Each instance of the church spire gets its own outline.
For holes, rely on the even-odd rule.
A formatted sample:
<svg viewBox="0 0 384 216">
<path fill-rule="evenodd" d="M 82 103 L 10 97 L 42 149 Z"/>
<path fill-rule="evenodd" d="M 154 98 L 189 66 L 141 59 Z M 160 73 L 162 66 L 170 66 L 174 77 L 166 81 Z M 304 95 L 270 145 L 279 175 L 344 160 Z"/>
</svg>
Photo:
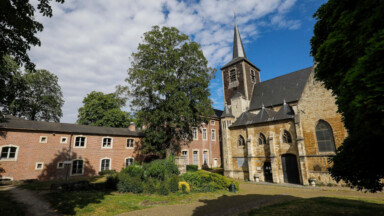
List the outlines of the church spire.
<svg viewBox="0 0 384 216">
<path fill-rule="evenodd" d="M 237 58 L 238 57 L 242 57 L 246 58 L 246 56 L 243 45 L 240 35 L 237 25 L 236 20 L 236 15 L 234 11 L 234 23 L 235 21 L 234 34 L 233 51 L 233 59 Z"/>
</svg>

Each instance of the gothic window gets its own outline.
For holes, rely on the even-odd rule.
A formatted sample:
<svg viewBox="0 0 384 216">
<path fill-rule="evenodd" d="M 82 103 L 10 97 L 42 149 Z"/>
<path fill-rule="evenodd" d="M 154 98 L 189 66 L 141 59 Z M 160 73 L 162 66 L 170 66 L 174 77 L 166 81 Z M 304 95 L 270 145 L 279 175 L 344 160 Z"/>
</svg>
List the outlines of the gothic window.
<svg viewBox="0 0 384 216">
<path fill-rule="evenodd" d="M 266 137 L 261 133 L 260 133 L 259 137 L 258 141 L 259 139 L 259 145 L 267 144 L 266 143 Z"/>
<path fill-rule="evenodd" d="M 243 136 L 241 135 L 239 135 L 238 144 L 240 146 L 245 146 L 245 140 Z"/>
<path fill-rule="evenodd" d="M 292 141 L 291 134 L 287 131 L 285 129 L 283 136 L 283 143 L 292 143 Z"/>
<path fill-rule="evenodd" d="M 230 73 L 230 82 L 235 82 L 237 79 L 236 75 L 236 71 L 235 70 L 231 70 Z"/>
<path fill-rule="evenodd" d="M 316 127 L 316 135 L 318 147 L 319 152 L 333 152 L 335 151 L 335 147 L 333 134 L 331 126 L 326 122 L 322 120 L 320 120 Z"/>
<path fill-rule="evenodd" d="M 250 71 L 251 79 L 252 83 L 256 83 L 256 75 L 254 70 L 252 70 Z"/>
</svg>

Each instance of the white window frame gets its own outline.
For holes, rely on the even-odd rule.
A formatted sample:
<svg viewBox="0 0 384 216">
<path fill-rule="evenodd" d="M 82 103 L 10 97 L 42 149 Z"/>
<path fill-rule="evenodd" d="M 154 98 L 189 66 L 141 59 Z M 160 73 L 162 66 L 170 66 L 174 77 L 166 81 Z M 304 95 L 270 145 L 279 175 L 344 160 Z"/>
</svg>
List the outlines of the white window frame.
<svg viewBox="0 0 384 216">
<path fill-rule="evenodd" d="M 211 140 L 214 141 L 216 141 L 216 130 L 215 129 L 211 129 Z M 214 133 L 214 136 L 212 136 L 213 135 Z M 213 133 L 212 134 L 212 132 L 213 132 Z"/>
<path fill-rule="evenodd" d="M 111 137 L 102 137 L 101 146 L 102 149 L 112 149 L 113 147 L 113 138 Z M 111 139 L 110 146 L 108 147 L 104 147 L 104 139 Z"/>
<path fill-rule="evenodd" d="M 132 161 L 131 165 L 133 164 L 135 160 L 134 159 L 133 157 L 126 157 L 124 161 L 124 166 L 126 167 L 130 166 L 130 165 L 127 166 L 127 159 L 132 159 Z"/>
<path fill-rule="evenodd" d="M 68 137 L 62 137 L 60 139 L 60 143 L 63 144 L 67 144 L 68 142 Z M 63 142 L 63 139 L 65 138 L 65 142 Z"/>
<path fill-rule="evenodd" d="M 192 130 L 193 140 L 198 140 L 198 128 L 197 127 L 193 127 Z M 196 130 L 196 138 L 195 135 L 194 130 L 195 132 Z"/>
<path fill-rule="evenodd" d="M 46 136 L 40 136 L 39 141 L 39 143 L 47 143 L 48 139 L 48 137 Z M 45 138 L 45 141 L 42 141 L 43 138 Z"/>
<path fill-rule="evenodd" d="M 126 141 L 126 149 L 134 149 L 135 145 L 135 139 L 131 138 L 127 138 Z M 133 140 L 133 142 L 132 147 L 128 147 L 128 140 Z"/>
<path fill-rule="evenodd" d="M 199 155 L 199 150 L 197 149 L 193 149 L 192 152 L 192 165 L 198 165 L 196 166 L 200 167 L 200 163 L 199 158 L 200 160 Z M 195 156 L 194 152 L 197 151 L 197 155 L 196 153 L 197 157 L 197 164 L 194 163 L 194 154 Z"/>
<path fill-rule="evenodd" d="M 0 146 L 0 161 L 17 161 L 18 158 L 19 146 L 18 146 L 11 144 L 7 144 L 9 145 Z M 4 147 L 16 147 L 15 157 L 10 159 L 8 158 L 4 158 L 6 159 L 1 158 L 1 154 Z"/>
<path fill-rule="evenodd" d="M 207 164 L 209 167 L 209 150 L 207 149 L 203 149 L 202 152 L 202 165 L 204 165 L 204 153 L 206 150 L 207 154 Z"/>
<path fill-rule="evenodd" d="M 109 165 L 108 170 L 111 170 L 112 168 L 112 159 L 107 157 L 103 157 L 105 158 L 101 158 L 100 161 L 99 171 L 102 171 L 102 161 L 106 159 L 110 160 L 109 161 Z"/>
<path fill-rule="evenodd" d="M 207 128 L 203 128 L 202 131 L 202 139 L 204 140 L 208 140 L 207 137 Z"/>
<path fill-rule="evenodd" d="M 65 166 L 63 161 L 59 162 L 57 164 L 57 169 L 63 169 L 64 167 Z M 59 166 L 59 164 L 62 164 L 62 166 Z"/>
<path fill-rule="evenodd" d="M 87 142 L 87 137 L 82 135 L 76 135 L 78 136 L 74 136 L 73 148 L 86 148 Z M 84 146 L 76 146 L 76 138 L 78 138 L 79 137 L 84 137 L 85 138 L 84 142 Z"/>
<path fill-rule="evenodd" d="M 214 120 L 210 120 L 210 124 L 213 125 L 215 125 L 215 121 Z"/>
<path fill-rule="evenodd" d="M 44 168 L 44 162 L 36 162 L 35 165 L 35 170 L 43 170 Z M 41 164 L 41 168 L 38 168 L 38 164 Z"/>
<path fill-rule="evenodd" d="M 85 166 L 85 161 L 82 159 L 73 159 L 71 164 L 70 175 L 73 176 L 79 176 L 84 174 Z M 78 161 L 76 160 L 81 160 L 83 163 L 82 171 L 80 175 L 80 173 L 75 174 L 71 173 L 73 172 L 73 167 L 74 161 Z"/>
</svg>

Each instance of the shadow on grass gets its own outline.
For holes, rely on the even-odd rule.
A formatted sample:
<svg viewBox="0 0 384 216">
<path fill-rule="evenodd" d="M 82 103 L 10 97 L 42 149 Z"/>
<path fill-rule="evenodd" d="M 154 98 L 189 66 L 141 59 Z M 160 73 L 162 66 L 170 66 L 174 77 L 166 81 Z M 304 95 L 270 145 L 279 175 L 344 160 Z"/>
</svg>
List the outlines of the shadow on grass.
<svg viewBox="0 0 384 216">
<path fill-rule="evenodd" d="M 105 196 L 110 194 L 112 191 L 104 190 L 91 190 L 89 191 L 68 192 L 58 193 L 49 193 L 45 195 L 46 200 L 50 202 L 52 208 L 57 210 L 60 213 L 67 215 L 76 215 L 76 209 L 82 209 L 86 207 L 90 204 L 95 204 L 99 203 L 104 200 Z"/>
<path fill-rule="evenodd" d="M 198 200 L 206 204 L 195 209 L 192 215 L 208 215 L 212 216 L 217 215 L 236 215 L 242 213 L 239 215 L 249 215 L 253 216 L 260 215 L 318 215 L 322 216 L 339 215 L 384 215 L 384 204 L 378 204 L 361 200 L 355 200 L 338 198 L 322 197 L 308 198 L 306 199 L 292 196 L 282 195 L 241 195 L 223 196 L 213 200 Z"/>
</svg>

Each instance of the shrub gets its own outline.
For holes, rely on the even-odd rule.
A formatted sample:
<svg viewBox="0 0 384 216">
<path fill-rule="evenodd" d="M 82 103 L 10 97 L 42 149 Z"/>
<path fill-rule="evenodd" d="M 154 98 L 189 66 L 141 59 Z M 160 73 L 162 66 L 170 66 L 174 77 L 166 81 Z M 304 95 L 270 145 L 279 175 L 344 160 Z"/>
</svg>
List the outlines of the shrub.
<svg viewBox="0 0 384 216">
<path fill-rule="evenodd" d="M 130 176 L 130 177 L 143 178 L 144 176 L 144 170 L 142 166 L 136 165 L 131 165 L 121 170 L 123 171 L 119 172 L 122 174 L 126 174 Z"/>
<path fill-rule="evenodd" d="M 116 174 L 111 174 L 113 175 L 108 175 L 105 183 L 105 187 L 108 189 L 114 190 L 117 189 L 117 185 L 119 181 L 118 175 Z"/>
<path fill-rule="evenodd" d="M 189 172 L 194 172 L 198 170 L 198 166 L 196 165 L 186 165 L 186 171 Z"/>
<path fill-rule="evenodd" d="M 145 177 L 150 177 L 158 179 L 162 181 L 165 180 L 166 177 L 173 175 L 178 175 L 179 173 L 178 167 L 172 162 L 168 160 L 160 159 L 159 160 L 155 160 L 145 166 Z"/>
<path fill-rule="evenodd" d="M 167 182 L 168 186 L 170 192 L 174 192 L 173 193 L 178 191 L 178 187 L 179 177 L 175 175 L 173 176 L 170 178 L 169 178 Z"/>
<path fill-rule="evenodd" d="M 155 180 L 151 178 L 149 178 L 144 184 L 144 192 L 151 194 L 152 194 L 156 192 L 156 180 Z"/>
<path fill-rule="evenodd" d="M 104 171 L 100 171 L 99 174 L 100 175 L 112 175 L 117 173 L 116 170 L 102 170 Z"/>
<path fill-rule="evenodd" d="M 183 181 L 182 181 L 178 183 L 179 189 L 180 190 L 184 193 L 186 193 L 190 192 L 190 186 L 187 182 Z"/>
<path fill-rule="evenodd" d="M 188 172 L 182 175 L 183 179 L 190 184 L 192 190 L 196 191 L 205 192 L 213 191 L 218 190 L 227 190 L 229 187 L 231 183 L 235 183 L 235 186 L 238 191 L 239 187 L 239 184 L 227 178 L 216 173 L 212 173 L 202 170 L 200 170 L 196 172 Z"/>
<path fill-rule="evenodd" d="M 161 181 L 158 192 L 160 195 L 168 195 L 169 193 L 169 189 L 167 184 L 165 184 L 167 183 L 163 181 L 162 183 Z"/>
<path fill-rule="evenodd" d="M 138 193 L 142 193 L 144 189 L 143 188 L 142 180 L 138 177 L 132 177 L 127 174 L 123 174 L 125 173 L 119 175 L 119 182 L 117 185 L 117 187 L 119 192 L 129 192 Z"/>
</svg>

